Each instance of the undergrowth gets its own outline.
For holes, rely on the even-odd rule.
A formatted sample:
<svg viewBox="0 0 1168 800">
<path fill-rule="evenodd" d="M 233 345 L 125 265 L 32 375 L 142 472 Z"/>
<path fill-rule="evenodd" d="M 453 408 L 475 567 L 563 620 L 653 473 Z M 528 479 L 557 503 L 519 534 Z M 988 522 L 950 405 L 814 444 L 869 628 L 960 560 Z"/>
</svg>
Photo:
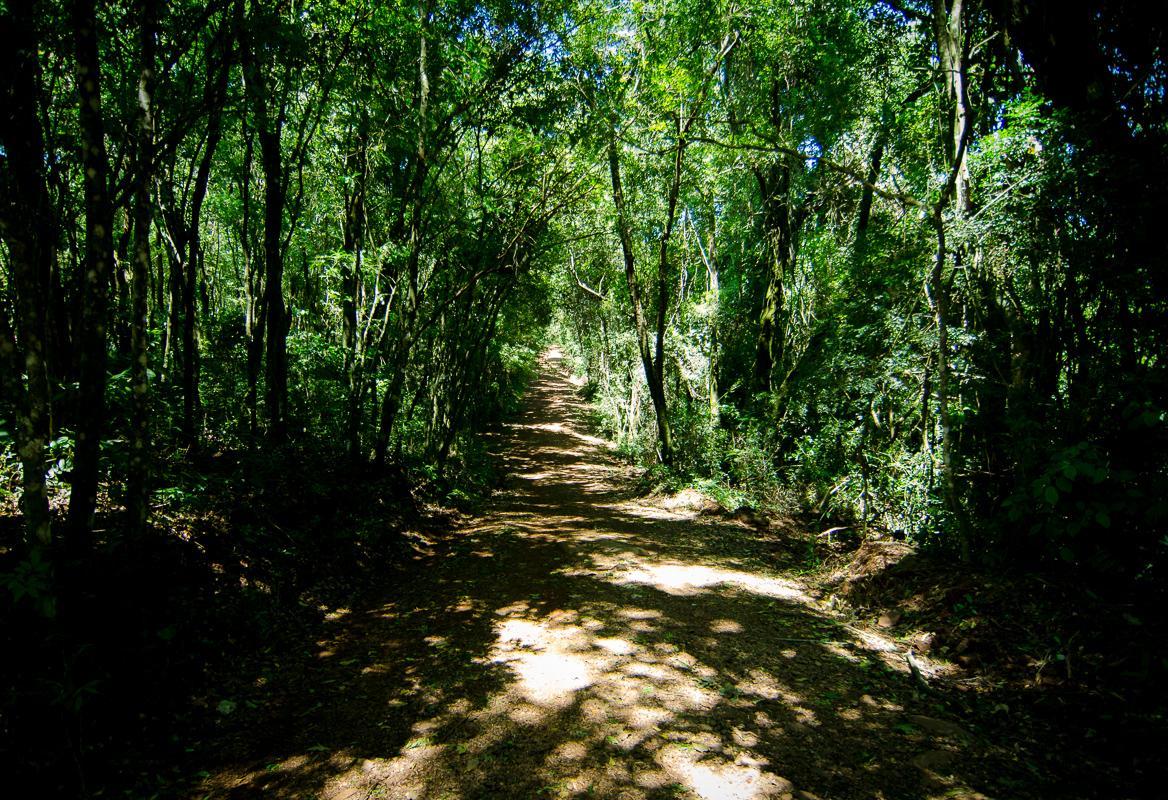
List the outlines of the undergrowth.
<svg viewBox="0 0 1168 800">
<path fill-rule="evenodd" d="M 447 524 L 448 509 L 473 510 L 490 489 L 495 476 L 482 449 L 462 448 L 444 471 L 409 464 L 377 471 L 332 457 L 323 445 L 310 443 L 271 451 L 228 451 L 198 456 L 167 469 L 168 485 L 158 488 L 154 527 L 133 537 L 108 507 L 101 513 L 90 552 L 78 557 L 62 551 L 25 550 L 18 517 L 0 516 L 0 649 L 7 655 L 0 662 L 0 761 L 13 766 L 13 785 L 38 785 L 51 795 L 78 795 L 109 784 L 151 786 L 164 795 L 177 791 L 186 752 L 198 746 L 199 729 L 230 713 L 242 689 L 307 647 L 328 608 L 342 606 L 411 561 L 411 532 Z"/>
</svg>

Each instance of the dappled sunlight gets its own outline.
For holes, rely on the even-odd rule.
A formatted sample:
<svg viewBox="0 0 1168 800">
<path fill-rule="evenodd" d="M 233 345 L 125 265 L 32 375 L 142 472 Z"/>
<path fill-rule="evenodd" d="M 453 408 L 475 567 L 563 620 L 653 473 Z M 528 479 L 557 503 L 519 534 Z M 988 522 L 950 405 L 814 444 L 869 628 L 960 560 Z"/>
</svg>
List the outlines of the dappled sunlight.
<svg viewBox="0 0 1168 800">
<path fill-rule="evenodd" d="M 543 480 L 549 477 L 551 473 L 544 471 L 542 472 L 518 473 L 514 474 L 514 477 L 523 480 L 536 481 Z"/>
<path fill-rule="evenodd" d="M 671 775 L 702 800 L 760 800 L 764 798 L 780 797 L 784 793 L 790 794 L 794 787 L 789 781 L 765 772 L 758 766 L 745 761 L 740 763 L 709 759 L 700 759 L 701 754 L 692 749 L 669 745 L 659 756 L 659 760 Z"/>
<path fill-rule="evenodd" d="M 515 672 L 519 692 L 530 701 L 540 705 L 564 705 L 571 702 L 573 693 L 592 684 L 595 679 L 595 667 L 576 653 L 587 647 L 585 630 L 573 625 L 552 626 L 515 619 L 510 619 L 498 625 L 498 641 L 491 653 L 491 663 L 505 664 Z"/>
<path fill-rule="evenodd" d="M 751 669 L 747 675 L 737 686 L 741 692 L 769 700 L 781 700 L 791 707 L 796 707 L 804 702 L 803 696 L 792 691 L 779 682 L 770 674 L 758 669 Z"/>
<path fill-rule="evenodd" d="M 322 796 L 336 798 L 350 797 L 370 786 L 393 786 L 395 797 L 423 797 L 436 783 L 435 767 L 439 764 L 443 748 L 426 742 L 423 738 L 411 739 L 401 754 L 393 758 L 379 759 L 365 759 L 351 766 L 349 770 L 331 780 L 323 787 Z M 451 780 L 448 776 L 443 776 L 447 782 Z"/>
<path fill-rule="evenodd" d="M 743 572 L 698 565 L 690 565 L 679 563 L 655 563 L 641 562 L 615 575 L 611 579 L 619 583 L 647 585 L 668 593 L 685 596 L 701 594 L 714 589 L 729 587 L 769 597 L 797 600 L 806 596 L 801 588 L 793 582 L 779 578 L 770 578 Z"/>
<path fill-rule="evenodd" d="M 962 752 L 966 739 L 934 744 L 930 732 L 944 727 L 910 719 L 912 682 L 897 641 L 832 618 L 793 580 L 775 576 L 748 560 L 728 560 L 718 542 L 751 535 L 745 527 L 696 513 L 691 502 L 669 509 L 621 497 L 625 470 L 577 432 L 580 408 L 561 378 L 537 382 L 528 415 L 498 440 L 510 472 L 507 487 L 486 515 L 463 525 L 392 599 L 326 612 L 334 636 L 319 640 L 313 653 L 321 692 L 292 711 L 285 725 L 305 733 L 298 750 L 226 764 L 207 781 L 199 797 L 413 798 L 417 800 L 526 797 L 609 797 L 627 800 L 698 799 L 925 797 L 965 789 L 960 775 L 945 777 L 910 764 L 938 762 L 930 753 Z M 874 736 L 883 739 L 883 760 L 869 754 Z M 316 730 L 344 731 L 322 741 Z M 873 791 L 850 791 L 860 780 Z"/>
<path fill-rule="evenodd" d="M 725 619 L 718 619 L 710 623 L 709 628 L 712 633 L 722 633 L 735 634 L 744 632 L 743 626 L 739 623 L 733 620 Z"/>
<path fill-rule="evenodd" d="M 626 656 L 634 653 L 634 647 L 628 642 L 622 639 L 608 638 L 598 638 L 593 641 L 594 646 L 599 648 L 615 656 Z"/>
<path fill-rule="evenodd" d="M 748 750 L 760 740 L 756 734 L 740 731 L 732 743 L 739 752 L 738 763 L 702 761 L 694 756 L 719 752 L 725 745 L 716 734 L 689 731 L 688 715 L 708 713 L 724 700 L 715 689 L 717 672 L 667 642 L 651 648 L 635 641 L 665 620 L 661 610 L 636 606 L 555 611 L 545 615 L 533 614 L 530 603 L 518 602 L 496 609 L 495 641 L 488 656 L 490 663 L 504 666 L 513 677 L 504 689 L 489 702 L 486 714 L 505 715 L 513 723 L 532 727 L 546 721 L 555 713 L 571 707 L 579 710 L 581 720 L 570 741 L 558 743 L 544 764 L 558 778 L 560 787 L 628 784 L 643 791 L 670 786 L 684 787 L 699 797 L 771 797 L 775 788 L 789 785 L 764 769 L 765 760 Z M 649 753 L 656 768 L 631 772 L 589 768 L 597 747 L 604 752 Z M 720 618 L 711 625 L 729 631 L 738 623 Z M 603 635 L 619 625 L 627 635 Z M 718 785 L 732 794 L 716 794 Z"/>
<path fill-rule="evenodd" d="M 667 509 L 658 505 L 649 505 L 632 502 L 626 502 L 606 507 L 614 513 L 621 514 L 630 518 L 651 521 L 679 521 L 690 520 L 696 516 L 696 512 L 689 510 L 679 510 Z"/>
<path fill-rule="evenodd" d="M 541 423 L 519 424 L 514 427 L 542 431 L 555 434 L 565 434 L 577 440 L 598 448 L 611 449 L 611 443 L 599 437 L 577 431 L 566 424 L 561 422 L 554 423 Z M 585 464 L 580 466 L 592 469 L 603 470 L 606 466 L 602 464 Z M 580 451 L 574 449 L 551 451 L 561 453 L 579 453 Z"/>
</svg>

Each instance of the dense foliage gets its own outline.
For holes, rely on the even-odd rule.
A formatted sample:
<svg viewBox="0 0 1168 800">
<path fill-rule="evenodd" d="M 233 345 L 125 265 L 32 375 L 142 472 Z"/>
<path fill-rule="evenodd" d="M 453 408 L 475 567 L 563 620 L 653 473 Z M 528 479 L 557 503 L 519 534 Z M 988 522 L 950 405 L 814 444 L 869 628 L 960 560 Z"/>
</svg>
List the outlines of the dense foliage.
<svg viewBox="0 0 1168 800">
<path fill-rule="evenodd" d="M 959 558 L 1082 575 L 1096 586 L 1159 591 L 1168 581 L 1168 429 L 1165 240 L 1157 228 L 1168 190 L 1163 25 L 1150 4 L 997 0 L 804 0 L 766 4 L 733 0 L 332 2 L 0 1 L 0 498 L 8 508 L 0 567 L 3 612 L 47 621 L 62 615 L 88 564 L 168 536 L 167 509 L 201 493 L 191 474 L 213 456 L 280 466 L 312 453 L 358 465 L 360 473 L 455 481 L 481 468 L 481 431 L 515 405 L 543 347 L 556 340 L 571 356 L 601 421 L 627 454 L 669 483 L 697 482 L 729 504 L 770 505 L 911 539 Z M 81 705 L 84 688 L 58 681 L 57 700 Z"/>
<path fill-rule="evenodd" d="M 1155 585 L 1165 565 L 1165 382 L 1161 330 L 1164 317 L 1163 242 L 1146 226 L 1163 199 L 1164 63 L 1156 26 L 1129 11 L 1080 7 L 1052 29 L 1053 45 L 1028 39 L 1043 10 L 990 4 L 832 2 L 752 7 L 646 3 L 620 7 L 571 49 L 584 113 L 602 117 L 624 171 L 624 199 L 599 180 L 588 219 L 560 222 L 579 237 L 595 217 L 626 219 L 640 287 L 622 277 L 621 253 L 610 237 L 587 239 L 565 252 L 560 292 L 578 294 L 556 317 L 595 390 L 609 428 L 635 456 L 656 455 L 682 474 L 711 481 L 732 498 L 793 502 L 866 530 L 870 525 L 948 549 L 966 560 L 1007 557 Z M 1099 97 L 1043 95 L 1071 69 L 1098 86 Z M 643 367 L 629 306 L 645 303 L 652 364 Z M 658 371 L 666 398 L 659 408 L 645 398 Z M 1073 41 L 1093 55 L 1078 61 L 1063 50 Z"/>
</svg>

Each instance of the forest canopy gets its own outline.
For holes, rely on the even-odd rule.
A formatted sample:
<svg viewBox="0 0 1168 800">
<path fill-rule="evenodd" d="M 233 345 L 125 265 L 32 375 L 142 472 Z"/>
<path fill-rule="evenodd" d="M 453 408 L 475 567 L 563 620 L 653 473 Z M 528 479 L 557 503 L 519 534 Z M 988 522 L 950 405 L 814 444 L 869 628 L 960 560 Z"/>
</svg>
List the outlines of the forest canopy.
<svg viewBox="0 0 1168 800">
<path fill-rule="evenodd" d="M 169 470 L 194 450 L 280 445 L 291 438 L 324 440 L 353 458 L 458 468 L 484 425 L 514 401 L 542 343 L 557 337 L 576 359 L 605 426 L 631 457 L 755 502 L 791 502 L 950 549 L 966 561 L 1005 551 L 1150 581 L 1162 566 L 1164 506 L 1163 242 L 1152 223 L 1164 192 L 1164 62 L 1160 27 L 1146 4 L 966 2 L 690 3 L 139 3 L 5 4 L 2 227 L 5 493 L 20 500 L 29 543 L 90 547 L 96 510 L 124 507 L 130 528 L 143 527 Z"/>
</svg>

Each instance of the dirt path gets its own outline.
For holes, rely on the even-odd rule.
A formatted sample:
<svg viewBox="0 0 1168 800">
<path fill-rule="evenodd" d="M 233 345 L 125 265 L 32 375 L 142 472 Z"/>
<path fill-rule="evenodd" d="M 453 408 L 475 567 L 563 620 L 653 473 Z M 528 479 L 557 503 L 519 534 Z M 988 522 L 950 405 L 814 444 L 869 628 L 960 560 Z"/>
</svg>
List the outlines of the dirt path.
<svg viewBox="0 0 1168 800">
<path fill-rule="evenodd" d="M 330 614 L 331 636 L 319 642 L 308 673 L 282 694 L 275 676 L 264 715 L 231 731 L 230 753 L 211 764 L 197 797 L 358 798 L 847 798 L 1013 797 L 1042 795 L 1013 752 L 959 717 L 956 697 L 916 691 L 896 644 L 842 623 L 807 597 L 797 579 L 777 572 L 784 555 L 743 524 L 631 497 L 629 474 L 585 428 L 583 408 L 556 357 L 549 357 L 523 415 L 496 438 L 510 478 L 484 516 L 459 530 L 380 603 Z"/>
</svg>

